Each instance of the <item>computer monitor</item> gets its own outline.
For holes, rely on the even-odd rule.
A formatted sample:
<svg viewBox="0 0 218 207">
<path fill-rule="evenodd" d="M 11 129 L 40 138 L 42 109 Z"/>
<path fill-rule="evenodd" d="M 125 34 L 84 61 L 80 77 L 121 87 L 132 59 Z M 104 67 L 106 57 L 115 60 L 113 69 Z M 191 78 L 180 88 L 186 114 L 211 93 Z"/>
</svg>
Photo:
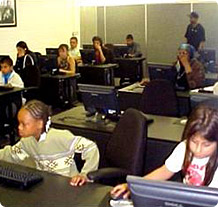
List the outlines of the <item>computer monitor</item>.
<svg viewBox="0 0 218 207">
<path fill-rule="evenodd" d="M 140 177 L 132 176 L 127 176 L 127 180 L 131 194 L 131 198 L 133 201 L 134 207 L 213 207 L 217 206 L 218 202 L 218 189 L 206 187 L 189 186 L 184 184 L 168 181 L 156 181 L 146 180 Z"/>
<path fill-rule="evenodd" d="M 217 72 L 216 69 L 215 64 L 216 66 L 216 50 L 214 49 L 206 49 L 199 51 L 199 56 L 200 54 L 199 58 L 200 62 L 202 62 L 203 63 L 205 67 L 207 72 L 209 72 L 213 73 Z"/>
<path fill-rule="evenodd" d="M 114 49 L 113 50 L 115 59 L 116 58 L 121 58 L 125 56 L 127 54 L 128 54 L 129 47 L 127 45 L 123 44 L 114 44 Z"/>
<path fill-rule="evenodd" d="M 58 54 L 58 48 L 46 48 L 46 55 L 51 56 L 57 56 Z"/>
<path fill-rule="evenodd" d="M 171 64 L 155 63 L 148 63 L 148 71 L 150 80 L 163 79 L 167 80 L 175 84 L 176 80 L 177 74 L 176 68 Z"/>
<path fill-rule="evenodd" d="M 39 66 L 42 74 L 43 73 L 47 73 L 54 74 L 52 75 L 58 74 L 59 70 L 58 71 L 57 57 L 52 55 L 51 56 L 43 55 L 42 55 L 39 60 Z"/>
<path fill-rule="evenodd" d="M 84 43 L 83 45 L 83 49 L 93 49 L 93 44 L 91 43 Z"/>
<path fill-rule="evenodd" d="M 94 49 L 81 49 L 80 52 L 83 63 L 84 64 L 93 64 L 95 59 L 95 54 Z"/>
<path fill-rule="evenodd" d="M 0 55 L 0 61 L 4 58 L 9 57 L 9 55 Z"/>
<path fill-rule="evenodd" d="M 120 113 L 118 101 L 117 94 L 116 90 L 114 86 L 91 85 L 88 84 L 78 84 L 79 92 L 81 93 L 82 101 L 84 105 L 86 111 L 90 113 L 94 112 L 93 116 L 97 112 L 106 118 L 117 117 Z"/>
</svg>

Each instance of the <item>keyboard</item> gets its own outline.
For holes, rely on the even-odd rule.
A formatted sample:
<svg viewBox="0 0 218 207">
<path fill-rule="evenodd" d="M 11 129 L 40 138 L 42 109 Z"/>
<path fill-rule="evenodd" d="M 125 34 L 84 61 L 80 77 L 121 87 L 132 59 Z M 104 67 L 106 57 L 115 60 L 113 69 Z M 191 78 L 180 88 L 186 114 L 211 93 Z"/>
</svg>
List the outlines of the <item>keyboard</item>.
<svg viewBox="0 0 218 207">
<path fill-rule="evenodd" d="M 26 189 L 42 181 L 43 179 L 44 178 L 40 175 L 39 174 L 28 171 L 19 171 L 7 166 L 0 166 L 0 184 L 4 184 L 4 185 L 17 187 L 22 189 Z"/>
<path fill-rule="evenodd" d="M 0 85 L 0 92 L 9 91 L 14 89 L 14 87 L 6 86 L 4 86 Z"/>
</svg>

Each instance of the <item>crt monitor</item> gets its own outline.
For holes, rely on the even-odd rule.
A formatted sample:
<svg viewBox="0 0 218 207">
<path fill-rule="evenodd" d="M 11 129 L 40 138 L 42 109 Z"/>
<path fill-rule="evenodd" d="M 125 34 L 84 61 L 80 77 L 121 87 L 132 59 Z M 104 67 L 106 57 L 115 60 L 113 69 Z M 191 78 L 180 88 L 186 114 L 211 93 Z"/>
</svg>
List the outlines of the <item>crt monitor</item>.
<svg viewBox="0 0 218 207">
<path fill-rule="evenodd" d="M 114 53 L 114 57 L 116 58 L 120 58 L 125 57 L 126 54 L 127 56 L 129 48 L 127 45 L 123 44 L 114 44 L 114 50 L 113 48 Z"/>
<path fill-rule="evenodd" d="M 176 68 L 171 64 L 154 63 L 148 63 L 148 71 L 150 80 L 163 79 L 167 80 L 175 84 L 176 80 L 177 74 Z"/>
<path fill-rule="evenodd" d="M 94 49 L 81 49 L 80 52 L 83 63 L 84 64 L 90 64 L 94 63 L 95 58 L 95 54 Z"/>
<path fill-rule="evenodd" d="M 193 186 L 189 186 L 182 183 L 173 182 L 169 181 L 158 181 L 146 180 L 140 177 L 132 176 L 127 176 L 127 180 L 131 194 L 131 198 L 133 201 L 134 207 L 216 207 L 218 204 L 218 189 L 206 187 Z"/>
<path fill-rule="evenodd" d="M 114 116 L 118 116 L 120 112 L 119 107 L 116 89 L 115 88 L 114 86 L 91 85 L 88 84 L 78 84 L 79 92 L 81 93 L 82 101 L 87 112 L 93 113 L 93 109 L 95 114 L 95 112 L 97 112 L 107 117 Z"/>
</svg>

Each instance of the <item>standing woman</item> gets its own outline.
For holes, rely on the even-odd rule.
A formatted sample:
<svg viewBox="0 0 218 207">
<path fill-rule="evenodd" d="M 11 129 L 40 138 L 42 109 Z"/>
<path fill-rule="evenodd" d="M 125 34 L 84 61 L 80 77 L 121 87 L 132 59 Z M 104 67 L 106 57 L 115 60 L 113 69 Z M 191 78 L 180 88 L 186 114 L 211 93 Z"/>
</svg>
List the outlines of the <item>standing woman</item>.
<svg viewBox="0 0 218 207">
<path fill-rule="evenodd" d="M 64 44 L 61 44 L 58 49 L 58 57 L 57 59 L 59 71 L 62 72 L 70 74 L 75 74 L 75 62 L 73 58 L 73 57 L 70 56 L 68 50 L 69 52 L 69 48 L 68 45 Z"/>
<path fill-rule="evenodd" d="M 16 63 L 14 67 L 15 72 L 19 73 L 18 74 L 22 76 L 22 71 L 27 67 L 36 65 L 35 64 L 35 63 L 32 53 L 29 49 L 27 45 L 24 41 L 19 41 L 21 42 L 18 42 L 16 46 L 17 52 L 17 58 Z"/>
</svg>

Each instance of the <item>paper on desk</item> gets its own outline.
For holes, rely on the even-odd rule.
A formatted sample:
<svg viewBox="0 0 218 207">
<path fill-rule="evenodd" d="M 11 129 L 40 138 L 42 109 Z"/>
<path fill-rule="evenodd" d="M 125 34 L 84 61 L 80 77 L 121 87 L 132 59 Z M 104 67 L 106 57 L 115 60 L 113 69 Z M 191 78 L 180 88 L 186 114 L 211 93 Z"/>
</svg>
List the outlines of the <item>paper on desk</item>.
<svg viewBox="0 0 218 207">
<path fill-rule="evenodd" d="M 0 207 L 5 207 L 1 204 L 0 202 Z"/>
<path fill-rule="evenodd" d="M 209 87 L 204 87 L 203 90 L 206 91 L 213 92 L 214 88 L 214 86 L 207 86 Z M 198 93 L 199 91 L 199 89 L 194 89 L 192 90 L 191 91 L 191 92 L 195 92 Z M 200 90 L 202 90 L 201 88 Z"/>
</svg>

